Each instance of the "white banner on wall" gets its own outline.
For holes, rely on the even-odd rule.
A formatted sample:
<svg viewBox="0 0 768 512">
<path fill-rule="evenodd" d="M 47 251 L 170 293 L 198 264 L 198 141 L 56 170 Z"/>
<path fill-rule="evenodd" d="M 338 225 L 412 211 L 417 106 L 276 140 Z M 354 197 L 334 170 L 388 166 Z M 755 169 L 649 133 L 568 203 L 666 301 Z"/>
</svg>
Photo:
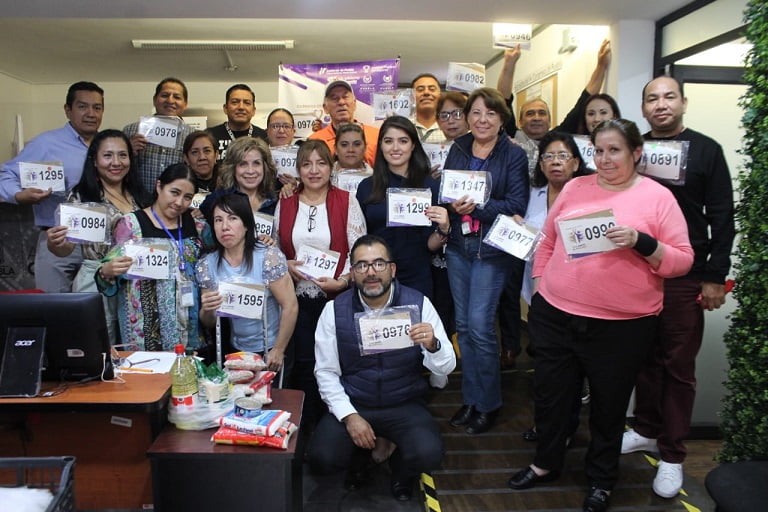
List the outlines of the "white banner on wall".
<svg viewBox="0 0 768 512">
<path fill-rule="evenodd" d="M 350 84 L 357 100 L 355 117 L 357 121 L 372 125 L 381 124 L 374 120 L 373 100 L 376 93 L 392 92 L 397 89 L 400 59 L 338 63 L 300 64 L 281 64 L 278 69 L 278 105 L 291 111 L 298 120 L 319 119 L 320 123 L 302 123 L 297 128 L 296 137 L 305 138 L 312 133 L 313 129 L 319 129 L 330 123 L 330 118 L 322 111 L 326 85 L 334 81 L 343 80 Z"/>
</svg>

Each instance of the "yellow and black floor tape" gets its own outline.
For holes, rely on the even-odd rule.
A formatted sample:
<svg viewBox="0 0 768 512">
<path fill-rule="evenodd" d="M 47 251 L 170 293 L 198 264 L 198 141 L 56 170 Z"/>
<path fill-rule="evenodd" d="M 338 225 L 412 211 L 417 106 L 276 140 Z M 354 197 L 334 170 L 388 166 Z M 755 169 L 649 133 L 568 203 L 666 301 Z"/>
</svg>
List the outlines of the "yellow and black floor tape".
<svg viewBox="0 0 768 512">
<path fill-rule="evenodd" d="M 424 503 L 426 512 L 441 512 L 440 503 L 439 505 L 438 497 L 433 478 L 429 473 L 421 473 L 420 486 L 424 495 Z"/>
<path fill-rule="evenodd" d="M 701 510 L 687 502 L 683 498 L 684 496 L 687 500 L 688 494 L 682 487 L 677 497 L 679 501 L 685 508 L 687 512 L 701 512 Z M 645 459 L 654 467 L 658 467 L 659 460 L 651 456 L 644 452 Z"/>
</svg>

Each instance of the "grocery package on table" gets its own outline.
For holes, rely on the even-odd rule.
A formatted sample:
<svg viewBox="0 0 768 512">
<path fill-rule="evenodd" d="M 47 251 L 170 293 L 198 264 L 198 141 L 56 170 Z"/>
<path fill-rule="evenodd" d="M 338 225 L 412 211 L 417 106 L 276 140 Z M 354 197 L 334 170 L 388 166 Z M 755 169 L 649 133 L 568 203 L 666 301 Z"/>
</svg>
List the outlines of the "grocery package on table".
<svg viewBox="0 0 768 512">
<path fill-rule="evenodd" d="M 272 403 L 271 385 L 277 373 L 265 370 L 266 364 L 260 355 L 247 352 L 239 352 L 227 355 L 222 370 L 214 363 L 206 367 L 200 360 L 185 354 L 183 344 L 175 347 L 177 358 L 171 369 L 172 387 L 172 396 L 168 419 L 180 429 L 197 430 L 220 427 L 212 437 L 212 441 L 219 444 L 233 444 L 263 446 L 286 449 L 291 436 L 298 428 L 290 421 L 291 414 L 286 411 L 270 409 L 265 410 L 261 407 Z"/>
</svg>

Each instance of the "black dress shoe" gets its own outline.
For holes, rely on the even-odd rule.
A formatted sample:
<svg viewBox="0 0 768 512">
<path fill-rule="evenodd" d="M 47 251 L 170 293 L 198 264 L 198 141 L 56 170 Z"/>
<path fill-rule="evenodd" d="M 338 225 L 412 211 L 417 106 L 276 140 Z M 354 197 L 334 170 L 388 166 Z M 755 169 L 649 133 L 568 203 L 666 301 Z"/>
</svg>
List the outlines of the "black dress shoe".
<svg viewBox="0 0 768 512">
<path fill-rule="evenodd" d="M 366 470 L 362 469 L 349 469 L 346 474 L 343 485 L 344 489 L 348 491 L 354 491 L 359 489 L 364 486 L 364 485 L 368 479 L 368 474 Z"/>
<path fill-rule="evenodd" d="M 474 406 L 468 405 L 463 405 L 452 417 L 449 422 L 450 426 L 456 427 L 466 425 L 475 413 Z"/>
<path fill-rule="evenodd" d="M 465 430 L 469 434 L 479 434 L 488 431 L 494 424 L 499 412 L 499 408 L 495 410 L 487 412 L 476 412 L 470 419 Z"/>
<path fill-rule="evenodd" d="M 523 440 L 530 442 L 537 442 L 538 440 L 538 433 L 536 430 L 535 426 L 527 430 L 522 433 L 522 436 Z"/>
<path fill-rule="evenodd" d="M 399 501 L 410 501 L 413 495 L 414 479 L 412 478 L 407 478 L 403 479 L 393 479 L 391 483 L 391 493 L 394 498 Z"/>
<path fill-rule="evenodd" d="M 583 505 L 583 512 L 604 512 L 608 510 L 609 493 L 605 490 L 592 486 L 589 493 L 586 498 Z"/>
<path fill-rule="evenodd" d="M 548 482 L 553 481 L 559 478 L 559 471 L 553 471 L 541 476 L 537 475 L 530 466 L 520 470 L 511 477 L 508 481 L 508 486 L 513 489 L 518 490 L 530 489 L 540 482 Z"/>
</svg>

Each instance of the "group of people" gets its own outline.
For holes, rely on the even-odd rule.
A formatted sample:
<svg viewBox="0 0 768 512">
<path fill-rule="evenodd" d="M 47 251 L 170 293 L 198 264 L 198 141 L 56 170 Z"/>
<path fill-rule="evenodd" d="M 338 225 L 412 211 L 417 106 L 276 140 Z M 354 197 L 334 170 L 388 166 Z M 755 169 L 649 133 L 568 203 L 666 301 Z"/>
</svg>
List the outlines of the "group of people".
<svg viewBox="0 0 768 512">
<path fill-rule="evenodd" d="M 177 121 L 176 147 L 152 143 L 133 122 L 122 130 L 100 130 L 105 92 L 95 84 L 81 81 L 69 87 L 65 107 L 68 124 L 32 140 L 0 173 L 0 200 L 33 206 L 39 233 L 35 269 L 37 287 L 47 291 L 102 291 L 112 343 L 130 343 L 147 350 L 170 350 L 178 341 L 204 353 L 229 286 L 246 286 L 261 305 L 257 318 L 227 318 L 225 346 L 261 353 L 272 370 L 284 372 L 287 385 L 306 392 L 302 426 L 313 435 L 308 461 L 318 472 L 350 468 L 347 484 L 357 486 L 371 450 L 389 457 L 392 468 L 391 490 L 396 499 L 410 499 L 417 474 L 440 467 L 443 451 L 439 428 L 420 399 L 426 387 L 424 368 L 442 385 L 457 363 L 449 334 L 455 332 L 462 363 L 462 404 L 448 423 L 473 435 L 492 429 L 502 409 L 501 368 L 514 363 L 519 347 L 520 297 L 530 304 L 528 323 L 535 368 L 534 390 L 536 457 L 531 465 L 516 472 L 507 484 L 517 490 L 559 477 L 567 444 L 577 423 L 584 379 L 590 386 L 590 442 L 585 463 L 589 486 L 584 511 L 605 511 L 618 477 L 618 454 L 642 449 L 659 450 L 662 456 L 653 490 L 668 498 L 679 492 L 695 386 L 694 364 L 703 329 L 703 310 L 721 306 L 734 231 L 730 176 L 719 144 L 683 125 L 686 102 L 681 85 L 671 77 L 658 77 L 645 86 L 641 105 L 652 131 L 642 136 L 633 122 L 621 118 L 616 100 L 600 92 L 610 57 L 610 45 L 603 43 L 594 74 L 571 113 L 553 132 L 548 105 L 539 98 L 524 103 L 517 118 L 511 113 L 511 82 L 520 49 L 507 50 L 498 89 L 480 88 L 468 95 L 441 91 L 437 78 L 426 73 L 413 79 L 416 118 L 390 117 L 378 128 L 355 122 L 355 93 L 346 81 L 328 84 L 323 105 L 332 122 L 303 141 L 295 141 L 293 115 L 281 107 L 268 114 L 266 131 L 252 124 L 255 94 L 241 83 L 228 89 L 223 109 L 229 120 L 206 131 L 193 131 L 181 120 L 189 97 L 184 83 L 172 77 L 159 82 L 153 98 L 157 116 Z M 364 352 L 359 315 L 403 305 L 418 309 L 407 330 L 411 348 Z M 645 139 L 684 140 L 690 143 L 684 183 L 666 183 L 638 173 Z M 72 243 L 55 212 L 62 202 L 105 204 L 109 238 L 99 243 Z M 432 164 L 422 144 L 451 144 L 443 168 L 484 173 L 488 190 L 483 203 L 467 196 L 441 201 L 439 167 Z M 500 214 L 542 232 L 540 245 L 528 263 L 483 241 Z M 21 186 L 19 162 L 63 162 L 67 195 Z M 143 244 L 166 255 L 167 279 L 135 278 L 128 246 Z M 423 221 L 399 226 L 390 221 L 395 191 L 424 199 Z M 588 170 L 572 134 L 588 135 L 594 147 L 596 173 Z M 271 151 L 291 149 L 296 155 L 295 174 L 277 170 Z M 636 427 L 623 435 L 625 412 L 633 386 L 637 388 Z M 497 309 L 502 332 L 501 349 L 494 329 Z"/>
</svg>

